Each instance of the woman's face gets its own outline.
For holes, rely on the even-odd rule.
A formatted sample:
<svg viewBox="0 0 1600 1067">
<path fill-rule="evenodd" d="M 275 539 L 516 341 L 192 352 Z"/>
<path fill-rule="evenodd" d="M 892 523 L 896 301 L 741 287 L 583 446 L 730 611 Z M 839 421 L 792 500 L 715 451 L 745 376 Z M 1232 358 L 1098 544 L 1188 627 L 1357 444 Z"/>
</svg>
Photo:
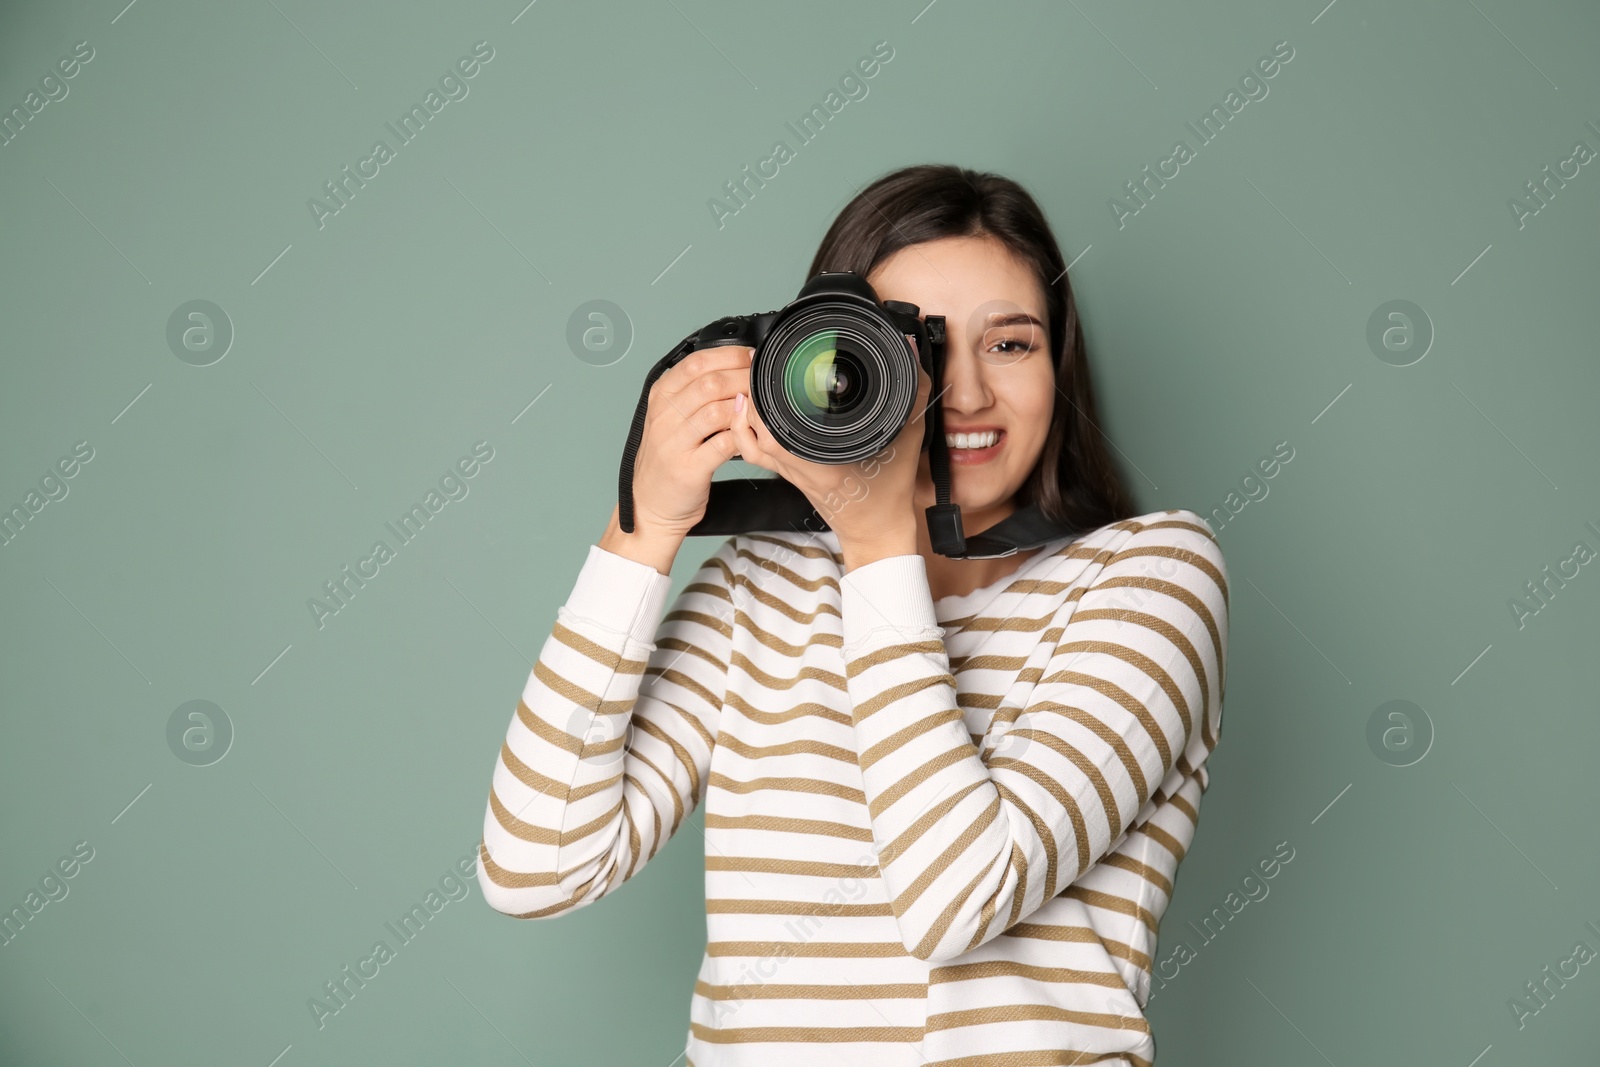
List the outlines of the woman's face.
<svg viewBox="0 0 1600 1067">
<path fill-rule="evenodd" d="M 918 305 L 923 315 L 944 315 L 947 333 L 943 391 L 930 401 L 941 405 L 950 458 L 952 500 L 961 506 L 972 530 L 980 530 L 1014 511 L 1013 499 L 1042 453 L 1055 402 L 1055 370 L 1043 291 L 1031 270 L 994 237 L 948 237 L 903 248 L 880 263 L 867 277 L 881 300 L 902 300 Z M 935 503 L 928 454 L 922 454 L 915 500 L 919 510 Z"/>
</svg>

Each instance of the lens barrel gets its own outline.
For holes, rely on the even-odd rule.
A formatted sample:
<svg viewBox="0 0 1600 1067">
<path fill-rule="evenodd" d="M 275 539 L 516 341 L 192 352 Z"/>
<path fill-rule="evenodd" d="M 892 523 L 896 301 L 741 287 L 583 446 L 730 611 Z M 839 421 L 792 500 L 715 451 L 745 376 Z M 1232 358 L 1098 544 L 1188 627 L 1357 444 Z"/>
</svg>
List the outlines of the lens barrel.
<svg viewBox="0 0 1600 1067">
<path fill-rule="evenodd" d="M 780 444 L 794 455 L 815 462 L 837 464 L 856 462 L 877 454 L 894 440 L 912 413 L 918 386 L 918 361 L 904 335 L 876 309 L 852 298 L 823 298 L 785 310 L 760 348 L 752 373 L 752 399 L 764 424 Z"/>
</svg>

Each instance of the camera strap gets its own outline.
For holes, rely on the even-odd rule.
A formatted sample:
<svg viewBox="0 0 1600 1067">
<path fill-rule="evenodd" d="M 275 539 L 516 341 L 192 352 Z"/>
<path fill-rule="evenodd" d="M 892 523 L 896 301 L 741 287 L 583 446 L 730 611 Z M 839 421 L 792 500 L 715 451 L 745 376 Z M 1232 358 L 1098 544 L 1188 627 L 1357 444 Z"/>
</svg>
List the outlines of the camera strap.
<svg viewBox="0 0 1600 1067">
<path fill-rule="evenodd" d="M 942 316 L 929 316 L 926 322 L 933 389 L 925 416 L 924 447 L 928 450 L 936 503 L 924 510 L 933 551 L 950 558 L 977 559 L 1002 557 L 1086 532 L 1064 527 L 1045 516 L 1035 504 L 1023 507 L 980 534 L 964 535 L 959 504 L 952 503 L 950 464 L 940 404 L 945 354 L 945 325 Z M 788 530 L 815 533 L 832 528 L 798 487 L 778 476 L 758 478 L 742 477 L 711 481 L 706 513 L 686 536 L 725 536 L 760 531 Z M 694 350 L 700 331 L 688 335 L 653 367 L 646 375 L 624 449 L 619 472 L 619 523 L 624 532 L 634 532 L 634 466 L 642 441 L 650 391 L 658 378 Z"/>
</svg>

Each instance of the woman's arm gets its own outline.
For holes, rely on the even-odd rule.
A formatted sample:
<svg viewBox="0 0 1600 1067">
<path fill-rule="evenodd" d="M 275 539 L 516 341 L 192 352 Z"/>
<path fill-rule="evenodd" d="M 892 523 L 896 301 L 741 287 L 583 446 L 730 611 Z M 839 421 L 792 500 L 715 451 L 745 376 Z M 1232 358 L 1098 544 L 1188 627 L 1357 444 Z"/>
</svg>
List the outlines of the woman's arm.
<svg viewBox="0 0 1600 1067">
<path fill-rule="evenodd" d="M 879 864 L 906 949 L 923 960 L 945 960 L 964 953 L 1022 921 L 1115 848 L 1156 796 L 1168 797 L 1206 760 L 1220 728 L 1228 622 L 1228 587 L 1224 560 L 1210 527 L 1193 511 L 1180 510 L 1119 535 L 1101 549 L 1108 557 L 1071 613 L 1028 704 L 1007 727 L 1007 709 L 1000 709 L 990 735 L 1005 733 L 998 745 L 975 748 L 964 724 L 920 555 L 880 559 L 844 575 L 841 585 L 847 683 Z M 1019 663 L 967 664 L 967 670 L 994 669 L 1014 679 Z"/>
<path fill-rule="evenodd" d="M 736 538 L 730 538 L 700 568 L 663 619 L 670 581 L 659 565 L 593 547 L 530 675 L 495 765 L 478 860 L 480 885 L 490 906 L 518 918 L 547 918 L 589 904 L 619 887 L 657 853 L 702 798 L 725 689 L 732 620 L 732 590 Z"/>
</svg>

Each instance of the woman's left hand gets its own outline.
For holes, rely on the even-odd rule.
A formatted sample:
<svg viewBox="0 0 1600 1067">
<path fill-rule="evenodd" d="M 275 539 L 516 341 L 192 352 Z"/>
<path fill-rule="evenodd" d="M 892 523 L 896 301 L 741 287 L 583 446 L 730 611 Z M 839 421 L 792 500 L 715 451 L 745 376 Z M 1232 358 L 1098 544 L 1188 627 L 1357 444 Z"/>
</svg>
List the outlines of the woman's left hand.
<svg viewBox="0 0 1600 1067">
<path fill-rule="evenodd" d="M 776 473 L 800 489 L 838 536 L 848 569 L 887 555 L 916 553 L 917 518 L 914 496 L 931 387 L 931 376 L 919 366 L 918 397 L 905 426 L 887 448 L 869 459 L 849 464 L 819 464 L 796 457 L 772 438 L 748 396 L 743 397 L 742 409 L 734 414 L 731 429 L 743 460 Z"/>
</svg>

